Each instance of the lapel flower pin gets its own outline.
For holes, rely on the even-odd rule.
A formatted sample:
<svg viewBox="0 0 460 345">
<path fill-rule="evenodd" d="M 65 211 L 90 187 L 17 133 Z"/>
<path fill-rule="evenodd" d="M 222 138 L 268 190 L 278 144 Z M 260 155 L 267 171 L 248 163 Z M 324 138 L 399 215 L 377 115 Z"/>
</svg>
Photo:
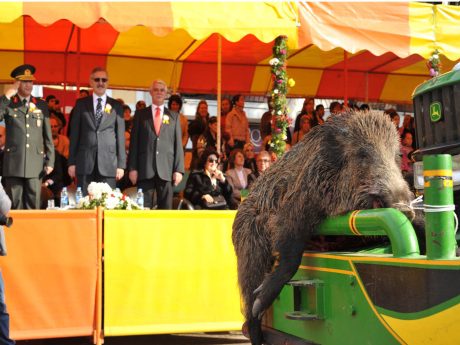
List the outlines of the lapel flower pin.
<svg viewBox="0 0 460 345">
<path fill-rule="evenodd" d="M 29 104 L 29 110 L 30 112 L 34 112 L 36 110 L 36 106 L 35 103 L 31 102 Z"/>
<path fill-rule="evenodd" d="M 112 106 L 108 103 L 106 103 L 104 110 L 105 113 L 110 114 L 112 109 Z"/>
<path fill-rule="evenodd" d="M 163 124 L 169 124 L 169 116 L 168 115 L 164 115 L 163 118 Z"/>
</svg>

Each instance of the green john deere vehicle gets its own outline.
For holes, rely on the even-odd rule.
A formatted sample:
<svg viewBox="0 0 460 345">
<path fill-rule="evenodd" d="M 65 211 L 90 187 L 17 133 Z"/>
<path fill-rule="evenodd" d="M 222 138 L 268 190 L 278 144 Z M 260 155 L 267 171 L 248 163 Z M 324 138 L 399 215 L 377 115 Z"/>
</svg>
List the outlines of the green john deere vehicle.
<svg viewBox="0 0 460 345">
<path fill-rule="evenodd" d="M 347 215 L 326 220 L 316 232 L 321 235 L 339 235 L 362 236 L 387 235 L 392 246 L 379 246 L 357 251 L 305 252 L 300 266 L 294 277 L 285 287 L 264 317 L 264 338 L 268 345 L 300 345 L 313 344 L 336 345 L 362 345 L 418 344 L 435 345 L 460 344 L 460 259 L 456 255 L 457 246 L 456 231 L 458 224 L 454 211 L 460 188 L 460 71 L 454 71 L 426 82 L 414 91 L 415 120 L 417 129 L 416 142 L 415 186 L 424 196 L 426 252 L 421 254 L 418 240 L 412 225 L 405 215 L 394 209 L 382 209 L 355 211 Z"/>
</svg>

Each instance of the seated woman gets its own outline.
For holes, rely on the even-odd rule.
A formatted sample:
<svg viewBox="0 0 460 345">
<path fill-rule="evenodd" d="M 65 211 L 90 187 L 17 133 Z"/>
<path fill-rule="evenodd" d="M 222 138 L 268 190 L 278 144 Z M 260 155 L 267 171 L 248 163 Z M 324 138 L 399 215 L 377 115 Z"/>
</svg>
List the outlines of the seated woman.
<svg viewBox="0 0 460 345">
<path fill-rule="evenodd" d="M 298 143 L 303 137 L 305 135 L 310 131 L 311 127 L 311 120 L 307 115 L 303 115 L 300 120 L 300 128 L 299 130 L 294 132 L 292 141 L 292 145 L 294 145 Z"/>
<path fill-rule="evenodd" d="M 255 155 L 255 149 L 253 144 L 251 143 L 246 143 L 244 146 L 243 151 L 245 159 L 244 166 L 244 167 L 250 169 L 254 173 L 257 169 Z"/>
<path fill-rule="evenodd" d="M 233 191 L 232 196 L 234 204 L 237 205 L 241 202 L 242 191 L 247 191 L 248 185 L 248 178 L 252 171 L 244 167 L 245 159 L 242 149 L 233 149 L 230 155 L 230 168 L 226 173 L 229 182 L 232 187 Z"/>
<path fill-rule="evenodd" d="M 251 188 L 252 185 L 260 175 L 264 172 L 270 167 L 272 160 L 270 153 L 267 151 L 261 151 L 257 156 L 256 161 L 257 167 L 257 171 L 253 173 L 252 172 L 248 178 L 248 188 Z"/>
<path fill-rule="evenodd" d="M 232 200 L 232 188 L 225 176 L 218 168 L 219 161 L 217 151 L 210 149 L 206 149 L 200 158 L 198 168 L 200 169 L 192 172 L 188 178 L 184 193 L 184 197 L 190 201 L 194 205 L 195 209 L 226 209 L 234 207 Z"/>
</svg>

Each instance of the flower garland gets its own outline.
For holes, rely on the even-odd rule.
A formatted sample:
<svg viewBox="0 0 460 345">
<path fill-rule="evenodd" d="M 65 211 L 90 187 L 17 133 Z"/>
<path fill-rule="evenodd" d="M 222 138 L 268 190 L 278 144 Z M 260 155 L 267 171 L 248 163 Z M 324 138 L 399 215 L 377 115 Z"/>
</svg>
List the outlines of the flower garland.
<svg viewBox="0 0 460 345">
<path fill-rule="evenodd" d="M 295 84 L 295 82 L 291 77 L 289 80 L 286 70 L 287 46 L 287 36 L 280 36 L 275 39 L 273 50 L 273 58 L 268 62 L 271 66 L 271 71 L 273 84 L 272 95 L 272 137 L 270 143 L 273 152 L 279 157 L 284 153 L 285 149 L 287 136 L 286 133 L 291 123 L 291 119 L 287 115 L 287 100 L 286 96 L 288 91 L 288 86 L 292 88 Z"/>
<path fill-rule="evenodd" d="M 118 191 L 114 191 L 107 183 L 103 183 L 91 182 L 88 187 L 88 196 L 81 198 L 76 206 L 77 209 L 93 209 L 99 206 L 106 208 L 104 209 L 125 210 L 137 210 L 141 208 L 127 196 Z"/>
<path fill-rule="evenodd" d="M 442 66 L 439 55 L 439 50 L 435 49 L 430 57 L 427 62 L 427 66 L 431 77 L 436 77 L 440 74 Z"/>
</svg>

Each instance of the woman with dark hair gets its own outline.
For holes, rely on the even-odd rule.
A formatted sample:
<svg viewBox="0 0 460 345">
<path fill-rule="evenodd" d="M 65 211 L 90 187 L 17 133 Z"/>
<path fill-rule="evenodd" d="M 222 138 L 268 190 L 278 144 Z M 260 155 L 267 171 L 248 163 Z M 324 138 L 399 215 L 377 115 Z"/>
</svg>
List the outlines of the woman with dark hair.
<svg viewBox="0 0 460 345">
<path fill-rule="evenodd" d="M 396 110 L 393 108 L 392 108 L 385 110 L 384 113 L 388 115 L 398 131 L 401 135 L 399 124 L 400 124 L 400 117 Z"/>
<path fill-rule="evenodd" d="M 210 116 L 208 110 L 208 106 L 207 101 L 203 99 L 198 102 L 195 118 L 190 124 L 189 127 L 188 132 L 192 141 L 192 159 L 191 163 L 190 170 L 196 170 L 199 159 L 197 149 L 198 139 L 206 130 L 208 128 Z"/>
<path fill-rule="evenodd" d="M 239 149 L 235 149 L 231 152 L 229 160 L 230 169 L 226 171 L 226 175 L 230 184 L 232 187 L 233 191 L 232 195 L 234 204 L 238 205 L 242 201 L 243 191 L 247 191 L 248 185 L 248 177 L 253 172 L 249 169 L 244 167 L 245 159 L 244 155 L 243 150 Z"/>
<path fill-rule="evenodd" d="M 130 132 L 131 130 L 133 120 L 131 114 L 131 109 L 127 104 L 123 105 L 123 114 L 125 125 L 125 131 L 126 131 Z"/>
<path fill-rule="evenodd" d="M 218 130 L 217 121 L 217 117 L 213 116 L 209 119 L 208 126 L 204 133 L 198 138 L 197 145 L 197 154 L 198 160 L 195 166 L 198 166 L 198 162 L 203 152 L 207 149 L 212 149 L 217 151 L 217 128 Z M 225 154 L 224 150 L 225 146 L 225 139 L 221 137 L 221 159 L 225 159 Z"/>
<path fill-rule="evenodd" d="M 293 134 L 292 145 L 294 145 L 298 143 L 311 129 L 311 121 L 306 114 L 301 117 L 300 123 L 299 130 L 294 132 Z"/>
<path fill-rule="evenodd" d="M 175 112 L 179 114 L 180 118 L 180 122 L 182 133 L 182 144 L 185 154 L 185 148 L 188 141 L 189 136 L 188 135 L 188 121 L 186 117 L 180 112 L 183 105 L 183 102 L 180 96 L 176 94 L 174 94 L 169 97 L 168 102 L 168 109 Z"/>
<path fill-rule="evenodd" d="M 307 97 L 309 98 L 305 98 L 301 112 L 297 115 L 295 122 L 294 128 L 294 132 L 298 131 L 300 128 L 300 120 L 305 114 L 311 122 L 315 116 L 314 104 L 315 100 L 313 97 Z"/>
<path fill-rule="evenodd" d="M 325 113 L 325 110 L 323 105 L 322 104 L 318 104 L 315 109 L 313 118 L 312 119 L 310 122 L 310 127 L 312 128 L 318 125 L 323 125 L 325 121 L 324 121 L 323 117 Z"/>
<path fill-rule="evenodd" d="M 232 188 L 225 176 L 218 168 L 219 161 L 217 151 L 210 149 L 203 152 L 198 165 L 199 169 L 192 172 L 189 177 L 184 192 L 184 197 L 190 201 L 194 205 L 195 209 L 228 209 L 229 207 L 233 208 L 232 193 Z"/>
<path fill-rule="evenodd" d="M 146 108 L 146 104 L 145 101 L 141 100 L 137 101 L 137 102 L 135 106 L 135 110 L 138 111 L 138 110 Z"/>
</svg>

